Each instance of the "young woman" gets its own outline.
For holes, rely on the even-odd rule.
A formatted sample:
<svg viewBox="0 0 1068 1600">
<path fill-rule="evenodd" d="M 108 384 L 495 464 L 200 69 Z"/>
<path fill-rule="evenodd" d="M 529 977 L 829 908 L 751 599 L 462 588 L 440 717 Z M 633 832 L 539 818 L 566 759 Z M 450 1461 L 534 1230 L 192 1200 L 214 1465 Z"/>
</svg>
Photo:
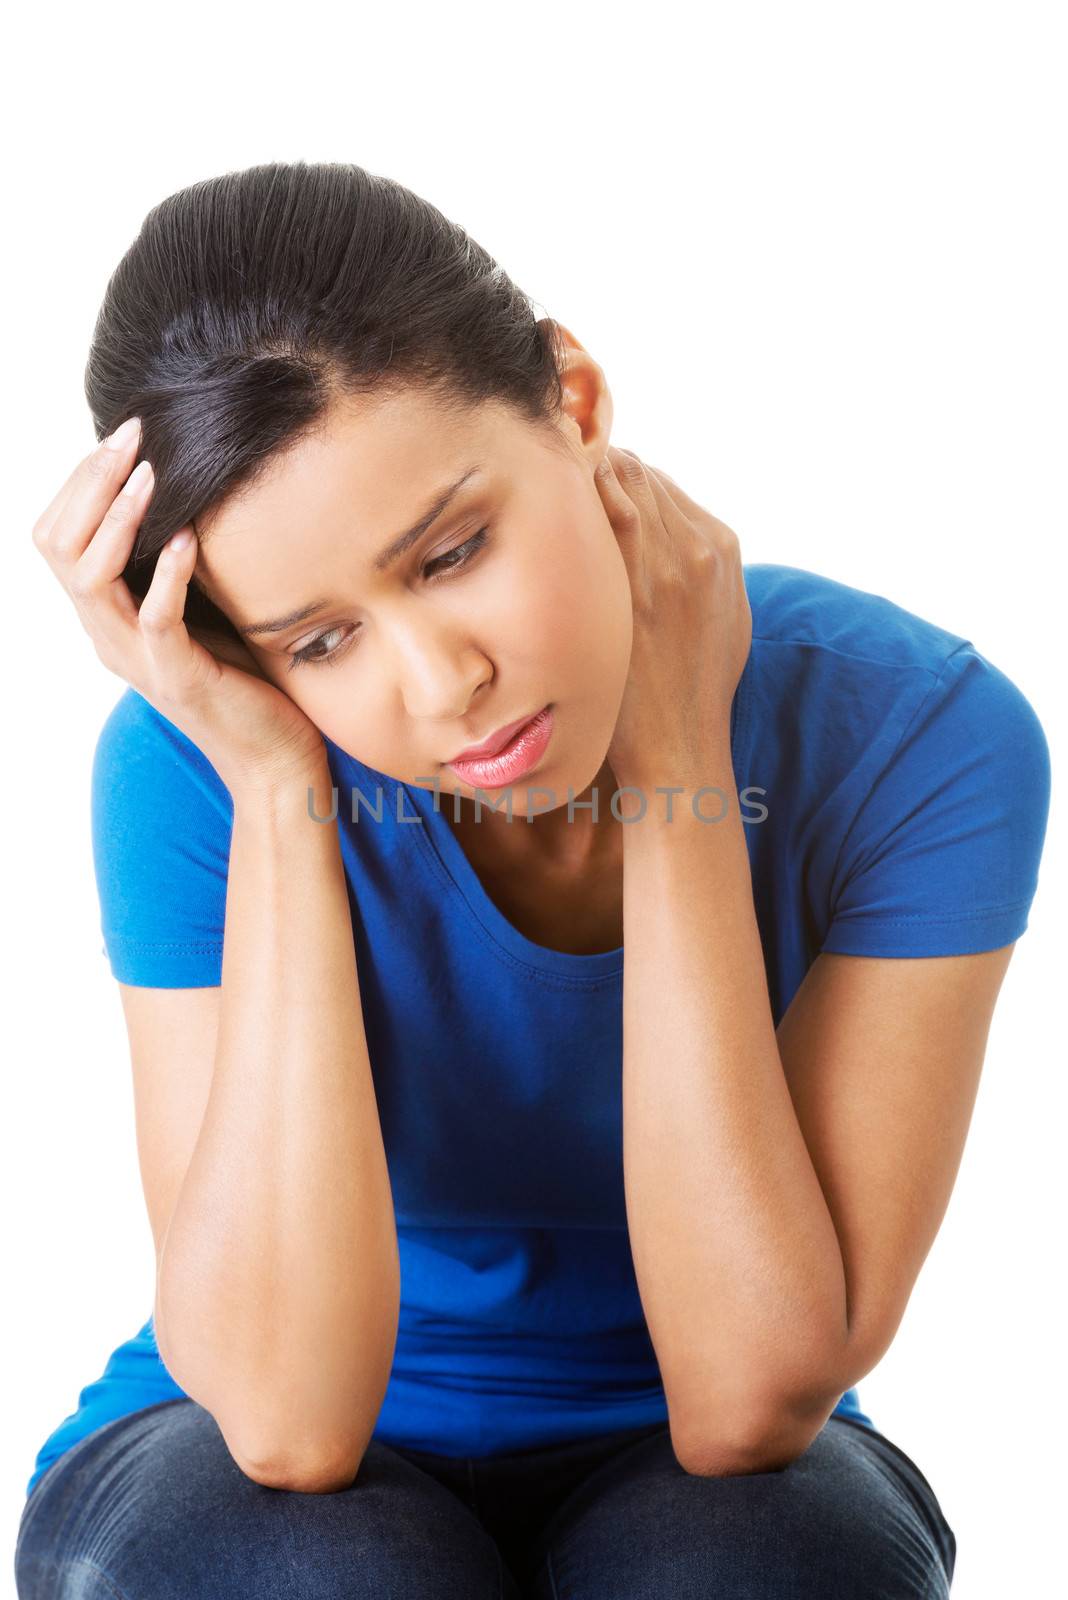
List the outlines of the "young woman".
<svg viewBox="0 0 1068 1600">
<path fill-rule="evenodd" d="M 993 1006 L 1036 887 L 1050 783 L 1047 741 L 1028 700 L 970 643 L 880 597 L 789 565 L 742 565 L 737 537 L 663 471 L 611 444 L 612 404 L 604 373 L 573 334 L 532 306 L 485 251 L 423 199 L 354 165 L 269 164 L 194 185 L 154 208 L 108 284 L 85 380 L 100 447 L 76 467 L 34 526 L 34 542 L 71 597 L 103 663 L 127 684 L 100 734 L 93 774 L 93 838 L 104 943 L 130 1034 L 141 1167 L 158 1262 L 153 1314 L 40 1447 L 20 1527 L 15 1566 L 22 1600 L 79 1594 L 593 1597 L 673 1593 L 925 1597 L 949 1591 L 956 1542 L 927 1478 L 861 1408 L 856 1384 L 887 1352 L 948 1203 L 972 1110 Z"/>
</svg>

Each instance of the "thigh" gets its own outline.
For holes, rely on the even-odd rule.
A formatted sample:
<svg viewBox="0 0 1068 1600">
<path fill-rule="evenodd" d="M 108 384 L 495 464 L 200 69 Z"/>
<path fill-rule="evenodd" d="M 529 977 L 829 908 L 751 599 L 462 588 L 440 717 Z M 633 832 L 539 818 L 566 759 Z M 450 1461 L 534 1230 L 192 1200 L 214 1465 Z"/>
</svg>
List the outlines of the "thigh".
<svg viewBox="0 0 1068 1600">
<path fill-rule="evenodd" d="M 79 1441 L 42 1476 L 23 1509 L 15 1560 L 19 1600 L 220 1600 L 229 1595 L 267 1600 L 298 1595 L 304 1600 L 407 1600 L 414 1594 L 432 1600 L 512 1600 L 516 1592 L 493 1540 L 469 1508 L 449 1489 L 383 1444 L 372 1440 L 353 1484 L 334 1493 L 316 1494 L 265 1487 L 252 1481 L 236 1466 L 212 1414 L 191 1399 L 177 1399 L 114 1420 Z"/>
<path fill-rule="evenodd" d="M 628 1448 L 594 1471 L 557 1509 L 525 1554 L 524 1571 L 530 1600 L 598 1600 L 609 1592 L 615 1600 L 660 1600 L 667 1594 L 711 1600 L 939 1600 L 949 1593 L 956 1543 L 929 1484 L 906 1454 L 873 1429 L 832 1417 L 805 1453 L 779 1471 L 714 1478 L 691 1476 L 678 1463 L 666 1428 Z"/>
</svg>

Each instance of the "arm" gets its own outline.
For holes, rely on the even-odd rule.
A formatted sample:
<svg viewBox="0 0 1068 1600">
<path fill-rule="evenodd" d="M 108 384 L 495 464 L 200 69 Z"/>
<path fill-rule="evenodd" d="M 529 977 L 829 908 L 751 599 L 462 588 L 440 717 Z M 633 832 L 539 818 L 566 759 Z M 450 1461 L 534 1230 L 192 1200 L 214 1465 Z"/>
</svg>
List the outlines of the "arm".
<svg viewBox="0 0 1068 1600">
<path fill-rule="evenodd" d="M 1034 888 L 1049 790 L 1049 754 L 1034 712 L 1012 684 L 974 651 L 955 651 L 927 702 L 871 820 L 876 843 L 908 813 L 907 849 L 873 851 L 863 830 L 843 897 L 840 939 L 881 949 L 886 956 L 823 953 L 814 962 L 775 1032 L 730 750 L 731 704 L 751 643 L 751 619 L 736 535 L 668 477 L 627 452 L 611 450 L 595 476 L 630 576 L 634 617 L 631 665 L 608 761 L 620 785 L 683 788 L 673 821 L 657 809 L 626 828 L 624 850 L 624 1160 L 628 1218 L 638 1286 L 662 1372 L 677 1458 L 692 1472 L 712 1475 L 780 1466 L 805 1451 L 842 1395 L 887 1350 L 948 1202 L 975 1097 L 990 1019 L 1012 947 L 999 932 L 1017 927 Z M 705 823 L 691 814 L 690 798 L 703 785 L 718 785 L 732 802 L 723 820 Z M 979 941 L 977 953 L 906 959 L 923 936 L 925 943 Z M 939 754 L 947 718 L 955 749 L 968 753 L 948 775 Z"/>
<path fill-rule="evenodd" d="M 705 1474 L 758 1470 L 796 1458 L 820 1431 L 843 1392 L 875 1365 L 889 1346 L 948 1203 L 973 1107 L 991 1014 L 1012 948 L 959 958 L 909 960 L 823 955 L 812 966 L 775 1034 L 738 805 L 714 825 L 694 820 L 685 795 L 672 823 L 644 818 L 625 834 L 624 1143 L 627 1203 L 636 1275 L 665 1384 L 676 1452 L 688 1470 Z M 707 778 L 734 798 L 729 751 L 724 737 Z"/>
<path fill-rule="evenodd" d="M 314 787 L 317 815 L 328 813 L 331 779 L 325 758 L 281 785 L 235 788 L 217 1049 L 209 1098 L 197 1142 L 161 1248 L 155 1307 L 156 1338 L 166 1365 L 182 1388 L 215 1415 L 234 1454 L 264 1481 L 324 1486 L 352 1480 L 375 1424 L 391 1369 L 399 1315 L 399 1265 L 392 1199 L 363 1024 L 347 893 L 336 825 L 315 823 L 307 814 L 307 786 Z"/>
<path fill-rule="evenodd" d="M 688 1468 L 718 1452 L 718 1471 L 733 1471 L 739 1459 L 763 1446 L 771 1409 L 803 1389 L 815 1367 L 847 1336 L 847 1291 L 836 1233 L 792 1106 L 775 1039 L 743 830 L 736 803 L 719 823 L 703 823 L 692 815 L 688 792 L 677 800 L 672 821 L 651 812 L 624 834 L 624 1172 L 632 1252 L 642 1301 L 664 1382 L 676 1454 Z M 734 795 L 727 747 L 702 781 Z"/>
<path fill-rule="evenodd" d="M 219 1007 L 161 1000 L 130 1003 L 139 1081 L 152 1080 L 144 1155 L 158 1261 L 154 1321 L 160 1353 L 182 1388 L 215 1416 L 233 1457 L 262 1481 L 309 1490 L 351 1480 L 374 1427 L 391 1368 L 399 1315 L 399 1261 L 391 1192 L 364 1031 L 346 883 L 336 826 L 315 824 L 306 808 L 309 785 L 322 815 L 332 785 L 322 733 L 293 700 L 266 679 L 244 647 L 216 654 L 186 628 L 184 611 L 200 544 L 190 523 L 161 550 L 139 607 L 124 578 L 154 481 L 147 459 L 131 474 L 131 460 L 141 449 L 139 420 L 132 418 L 77 466 L 33 526 L 34 542 L 73 601 L 102 662 L 138 693 L 120 702 L 124 715 L 138 715 L 137 700 L 165 723 L 123 749 L 121 717 L 94 768 L 94 849 L 113 970 L 191 971 L 223 944 Z M 233 799 L 226 872 L 215 873 L 199 815 L 191 823 L 179 791 L 196 750 Z M 179 1123 L 159 1139 L 156 1111 L 169 1095 L 177 1046 L 154 1053 L 144 1033 L 176 1013 L 194 1018 Z M 214 1035 L 206 1109 L 187 1163 L 187 1138 L 209 1024 Z M 176 830 L 145 829 L 153 771 L 148 751 L 164 741 L 162 815 Z M 184 794 L 197 807 L 200 783 Z M 225 909 L 214 894 L 222 877 Z"/>
</svg>

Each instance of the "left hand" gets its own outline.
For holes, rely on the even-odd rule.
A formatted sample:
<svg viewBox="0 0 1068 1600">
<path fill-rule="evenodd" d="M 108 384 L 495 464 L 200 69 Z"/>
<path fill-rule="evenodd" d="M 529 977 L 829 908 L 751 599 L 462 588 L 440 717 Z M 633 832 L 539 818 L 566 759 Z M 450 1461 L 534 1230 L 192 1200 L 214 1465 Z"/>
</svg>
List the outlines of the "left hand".
<svg viewBox="0 0 1068 1600">
<path fill-rule="evenodd" d="M 611 447 L 594 477 L 627 566 L 633 604 L 634 634 L 627 685 L 607 759 L 617 783 L 647 788 L 650 806 L 656 784 L 694 788 L 722 780 L 724 772 L 711 768 L 730 755 L 729 731 L 732 700 L 751 648 L 752 617 L 744 581 L 739 541 L 734 531 L 690 498 L 667 474 L 641 461 L 634 453 Z"/>
</svg>

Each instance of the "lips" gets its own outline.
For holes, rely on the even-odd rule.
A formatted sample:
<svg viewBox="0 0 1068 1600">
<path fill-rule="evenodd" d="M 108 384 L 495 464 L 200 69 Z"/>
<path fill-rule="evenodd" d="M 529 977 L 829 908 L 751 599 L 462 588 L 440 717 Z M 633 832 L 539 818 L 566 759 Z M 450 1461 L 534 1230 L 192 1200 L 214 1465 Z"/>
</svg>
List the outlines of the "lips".
<svg viewBox="0 0 1068 1600">
<path fill-rule="evenodd" d="M 548 704 L 525 724 L 520 724 L 518 730 L 497 754 L 472 760 L 456 759 L 447 766 L 462 781 L 477 788 L 501 789 L 517 781 L 537 766 L 544 756 L 552 738 L 554 725 L 553 706 Z"/>
<path fill-rule="evenodd" d="M 540 711 L 528 715 L 499 729 L 480 744 L 470 746 L 456 754 L 450 759 L 449 763 L 460 761 L 485 760 L 495 755 L 512 742 L 517 734 L 539 715 Z"/>
</svg>

